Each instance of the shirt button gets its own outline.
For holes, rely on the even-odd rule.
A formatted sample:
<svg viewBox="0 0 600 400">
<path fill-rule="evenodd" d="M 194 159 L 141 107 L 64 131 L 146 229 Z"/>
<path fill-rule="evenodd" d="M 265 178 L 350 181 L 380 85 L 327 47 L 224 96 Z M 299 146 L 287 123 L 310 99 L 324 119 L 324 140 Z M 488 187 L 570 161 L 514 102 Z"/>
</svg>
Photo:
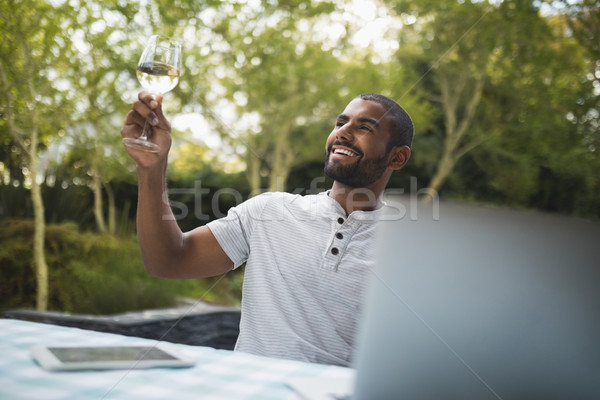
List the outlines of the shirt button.
<svg viewBox="0 0 600 400">
<path fill-rule="evenodd" d="M 335 247 L 331 249 L 331 253 L 334 255 L 338 255 L 339 253 L 339 249 Z"/>
<path fill-rule="evenodd" d="M 344 219 L 340 217 L 340 219 L 339 217 L 337 221 L 339 224 L 343 224 L 344 223 Z"/>
<path fill-rule="evenodd" d="M 343 234 L 338 232 L 337 234 L 336 232 L 336 238 L 341 239 L 343 239 Z"/>
</svg>

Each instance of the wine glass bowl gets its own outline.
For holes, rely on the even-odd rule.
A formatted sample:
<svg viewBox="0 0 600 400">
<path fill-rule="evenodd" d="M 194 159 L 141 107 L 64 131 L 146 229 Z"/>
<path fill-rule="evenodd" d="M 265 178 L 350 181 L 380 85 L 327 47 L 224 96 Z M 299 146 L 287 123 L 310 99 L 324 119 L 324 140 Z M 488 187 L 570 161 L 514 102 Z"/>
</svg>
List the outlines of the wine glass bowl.
<svg viewBox="0 0 600 400">
<path fill-rule="evenodd" d="M 137 66 L 136 75 L 142 87 L 149 92 L 154 95 L 164 94 L 172 90 L 178 84 L 181 71 L 182 55 L 180 43 L 172 39 L 157 35 L 153 35 L 149 39 L 140 58 Z M 124 138 L 122 141 L 126 146 L 149 152 L 158 152 L 161 148 L 148 140 L 148 135 L 152 132 L 146 120 L 142 133 L 139 138 Z"/>
</svg>

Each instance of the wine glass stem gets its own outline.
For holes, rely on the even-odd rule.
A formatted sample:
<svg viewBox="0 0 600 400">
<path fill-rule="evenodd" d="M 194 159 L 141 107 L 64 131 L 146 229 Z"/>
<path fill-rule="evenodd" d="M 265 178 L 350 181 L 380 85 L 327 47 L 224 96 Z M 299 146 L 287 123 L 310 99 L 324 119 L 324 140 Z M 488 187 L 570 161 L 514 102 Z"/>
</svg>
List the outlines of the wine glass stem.
<svg viewBox="0 0 600 400">
<path fill-rule="evenodd" d="M 148 121 L 146 120 L 141 134 L 140 139 L 144 140 L 148 140 L 148 136 L 151 131 L 151 129 L 148 125 Z"/>
<path fill-rule="evenodd" d="M 147 141 L 150 134 L 151 134 L 152 130 L 148 123 L 148 121 L 146 118 L 140 139 L 145 140 Z M 154 94 L 152 94 L 152 98 L 154 98 L 157 96 Z"/>
</svg>

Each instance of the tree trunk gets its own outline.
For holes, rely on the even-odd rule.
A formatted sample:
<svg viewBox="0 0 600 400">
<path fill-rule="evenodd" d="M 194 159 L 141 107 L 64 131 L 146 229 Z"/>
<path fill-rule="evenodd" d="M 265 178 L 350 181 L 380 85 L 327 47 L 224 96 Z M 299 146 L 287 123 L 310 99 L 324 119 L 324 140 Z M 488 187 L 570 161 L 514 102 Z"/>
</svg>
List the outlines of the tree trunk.
<svg viewBox="0 0 600 400">
<path fill-rule="evenodd" d="M 116 234 L 116 210 L 115 197 L 112 188 L 108 182 L 104 182 L 104 186 L 106 190 L 108 202 L 108 232 L 113 235 Z"/>
<path fill-rule="evenodd" d="M 269 181 L 269 191 L 274 192 L 278 192 L 285 191 L 286 182 L 289 175 L 290 170 L 289 163 L 287 160 L 287 158 L 281 149 L 276 148 L 275 152 L 276 152 L 275 158 L 270 172 Z"/>
<path fill-rule="evenodd" d="M 103 211 L 102 186 L 102 182 L 99 174 L 96 168 L 92 167 L 92 189 L 94 197 L 94 207 L 93 205 L 95 219 L 99 232 L 104 233 L 106 232 L 106 226 Z"/>
<path fill-rule="evenodd" d="M 45 258 L 45 231 L 44 208 L 41 193 L 41 189 L 39 183 L 32 183 L 31 196 L 34 209 L 34 241 L 33 248 L 36 273 L 37 295 L 36 308 L 41 311 L 47 310 L 48 306 L 49 287 L 48 274 L 48 267 Z"/>
<path fill-rule="evenodd" d="M 246 173 L 248 181 L 250 185 L 251 193 L 252 196 L 259 194 L 261 189 L 261 180 L 260 176 L 261 160 L 249 152 L 246 157 Z"/>
<path fill-rule="evenodd" d="M 466 68 L 460 72 L 457 79 L 451 79 L 451 76 L 441 75 L 440 80 L 441 103 L 444 114 L 445 136 L 443 149 L 441 158 L 430 184 L 429 189 L 434 193 L 438 192 L 461 156 L 480 143 L 480 139 L 472 136 L 469 131 L 475 116 L 476 110 L 480 102 L 483 90 L 483 78 L 476 74 L 470 74 Z M 468 90 L 467 80 L 472 80 L 472 88 Z M 462 98 L 466 99 L 462 105 L 458 100 Z"/>
<path fill-rule="evenodd" d="M 451 172 L 454 167 L 456 160 L 452 158 L 450 154 L 444 154 L 438 165 L 436 172 L 433 177 L 430 184 L 428 189 L 429 189 L 434 193 L 438 193 L 443 184 L 448 176 Z"/>
<path fill-rule="evenodd" d="M 281 166 L 279 168 L 272 170 L 269 180 L 269 191 L 274 192 L 280 192 L 285 191 L 286 182 L 289 175 L 289 168 L 285 168 Z"/>
<path fill-rule="evenodd" d="M 49 288 L 48 271 L 48 267 L 45 258 L 45 213 L 42 195 L 41 191 L 41 187 L 37 180 L 38 166 L 37 167 L 38 158 L 37 154 L 38 134 L 37 128 L 33 127 L 29 160 L 30 164 L 29 166 L 31 174 L 31 197 L 33 206 L 34 218 L 34 226 L 33 249 L 34 263 L 36 275 L 37 294 L 36 297 L 36 308 L 40 311 L 45 311 L 48 307 Z"/>
<path fill-rule="evenodd" d="M 285 190 L 286 183 L 290 170 L 290 159 L 292 156 L 290 149 L 291 146 L 289 138 L 292 128 L 292 124 L 281 123 L 276 125 L 279 128 L 277 134 L 274 135 L 275 139 L 272 162 L 269 180 L 269 190 L 273 192 Z"/>
</svg>

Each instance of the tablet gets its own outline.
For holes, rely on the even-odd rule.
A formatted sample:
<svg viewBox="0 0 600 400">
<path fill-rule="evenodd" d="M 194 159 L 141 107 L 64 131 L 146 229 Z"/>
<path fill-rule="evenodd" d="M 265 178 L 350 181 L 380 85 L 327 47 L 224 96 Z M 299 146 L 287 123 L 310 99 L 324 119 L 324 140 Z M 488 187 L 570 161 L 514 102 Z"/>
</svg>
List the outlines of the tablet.
<svg viewBox="0 0 600 400">
<path fill-rule="evenodd" d="M 192 360 L 184 358 L 168 350 L 155 346 L 70 346 L 66 347 L 58 346 L 40 346 L 31 347 L 31 354 L 41 367 L 47 370 L 55 371 L 123 369 L 140 369 L 162 367 L 176 368 L 181 367 L 191 367 L 196 363 Z"/>
</svg>

